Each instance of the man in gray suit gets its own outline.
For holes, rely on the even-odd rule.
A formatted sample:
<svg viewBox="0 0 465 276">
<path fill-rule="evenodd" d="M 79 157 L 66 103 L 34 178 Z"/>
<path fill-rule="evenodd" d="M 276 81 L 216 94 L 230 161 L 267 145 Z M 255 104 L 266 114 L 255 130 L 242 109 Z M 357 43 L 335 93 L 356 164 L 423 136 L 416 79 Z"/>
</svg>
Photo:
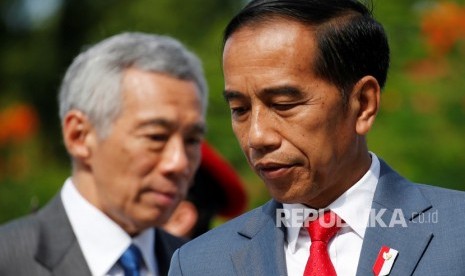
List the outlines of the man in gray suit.
<svg viewBox="0 0 465 276">
<path fill-rule="evenodd" d="M 379 110 L 381 90 L 385 84 L 389 62 L 389 48 L 384 30 L 365 6 L 354 0 L 253 0 L 237 14 L 226 28 L 224 38 L 223 62 L 225 85 L 224 96 L 230 106 L 233 130 L 252 169 L 261 177 L 273 199 L 267 203 L 219 227 L 181 247 L 173 256 L 169 275 L 435 275 L 465 275 L 465 238 L 465 193 L 410 182 L 399 175 L 384 162 L 368 149 L 365 137 L 371 128 Z"/>
<path fill-rule="evenodd" d="M 124 33 L 109 38 L 81 53 L 73 62 L 67 71 L 61 86 L 59 97 L 60 113 L 64 144 L 72 160 L 72 173 L 59 193 L 43 208 L 36 213 L 0 227 L 0 275 L 123 275 L 166 275 L 172 253 L 184 242 L 157 228 L 167 220 L 181 199 L 185 197 L 190 182 L 200 162 L 200 146 L 204 135 L 207 92 L 206 84 L 199 59 L 176 40 L 169 37 L 139 33 Z"/>
</svg>

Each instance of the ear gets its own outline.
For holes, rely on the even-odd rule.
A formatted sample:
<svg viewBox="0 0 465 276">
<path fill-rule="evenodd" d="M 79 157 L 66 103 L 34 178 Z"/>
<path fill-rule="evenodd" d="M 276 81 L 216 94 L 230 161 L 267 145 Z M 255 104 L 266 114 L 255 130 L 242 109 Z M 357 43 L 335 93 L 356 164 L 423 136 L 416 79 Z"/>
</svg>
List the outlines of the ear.
<svg viewBox="0 0 465 276">
<path fill-rule="evenodd" d="M 379 109 L 381 89 L 378 82 L 374 77 L 370 76 L 365 76 L 356 83 L 354 87 L 353 96 L 353 100 L 358 108 L 357 118 L 356 123 L 356 132 L 360 135 L 366 135 L 369 131 L 373 124 Z"/>
<path fill-rule="evenodd" d="M 89 158 L 91 154 L 90 143 L 92 139 L 93 131 L 92 127 L 86 115 L 85 115 L 80 111 L 74 110 L 69 111 L 64 118 L 62 132 L 65 145 L 69 153 L 74 159 L 78 159 L 83 161 Z"/>
<path fill-rule="evenodd" d="M 197 209 L 194 204 L 186 200 L 182 200 L 172 215 L 166 223 L 161 227 L 166 231 L 176 236 L 181 237 L 189 238 L 196 223 L 198 219 L 198 213 Z"/>
</svg>

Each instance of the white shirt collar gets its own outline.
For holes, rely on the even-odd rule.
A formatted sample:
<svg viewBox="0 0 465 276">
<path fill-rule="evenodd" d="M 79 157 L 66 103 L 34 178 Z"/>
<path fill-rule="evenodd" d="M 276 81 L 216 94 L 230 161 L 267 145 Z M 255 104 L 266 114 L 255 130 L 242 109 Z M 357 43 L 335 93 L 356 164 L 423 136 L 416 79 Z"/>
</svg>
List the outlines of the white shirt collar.
<svg viewBox="0 0 465 276">
<path fill-rule="evenodd" d="M 335 213 L 359 236 L 363 239 L 370 214 L 371 206 L 373 198 L 379 178 L 380 168 L 380 164 L 379 160 L 375 154 L 370 152 L 372 161 L 369 169 L 362 178 L 333 202 L 325 209 L 331 210 Z M 302 228 L 303 222 L 300 226 L 294 225 L 294 227 L 287 227 L 287 243 L 292 252 L 296 252 L 297 239 Z M 302 204 L 283 204 L 283 208 L 290 214 L 292 213 L 292 209 L 309 210 L 310 208 Z"/>
<path fill-rule="evenodd" d="M 133 239 L 116 223 L 84 198 L 75 187 L 70 178 L 66 180 L 61 192 L 61 196 L 64 207 L 82 251 L 92 275 L 103 275 L 107 274 L 117 261 L 122 254 L 129 246 L 133 242 L 139 247 L 149 271 L 155 276 L 156 267 L 154 249 L 154 229 L 150 228 L 144 231 Z"/>
</svg>

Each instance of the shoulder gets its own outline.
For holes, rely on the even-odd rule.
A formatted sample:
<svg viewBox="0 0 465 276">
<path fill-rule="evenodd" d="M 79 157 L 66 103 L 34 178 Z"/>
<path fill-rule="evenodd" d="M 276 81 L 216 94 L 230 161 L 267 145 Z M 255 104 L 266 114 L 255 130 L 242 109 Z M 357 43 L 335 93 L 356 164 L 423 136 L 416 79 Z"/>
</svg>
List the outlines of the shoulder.
<svg viewBox="0 0 465 276">
<path fill-rule="evenodd" d="M 41 245 L 46 238 L 57 239 L 55 232 L 51 233 L 45 233 L 47 232 L 45 228 L 60 229 L 65 227 L 61 224 L 56 223 L 52 225 L 46 225 L 52 220 L 58 220 L 61 213 L 59 207 L 60 201 L 56 198 L 50 201 L 43 207 L 36 212 L 20 218 L 8 222 L 0 227 L 0 262 L 6 262 L 16 260 L 17 263 L 19 259 L 23 261 L 30 260 L 34 260 L 34 256 Z"/>
<path fill-rule="evenodd" d="M 182 275 L 184 271 L 190 275 L 234 275 L 236 270 L 236 261 L 246 258 L 251 247 L 266 241 L 275 239 L 275 224 L 276 208 L 279 208 L 280 204 L 272 200 L 266 204 L 248 212 L 206 233 L 187 243 L 175 252 L 172 259 L 170 269 L 170 275 Z"/>
<path fill-rule="evenodd" d="M 415 208 L 422 207 L 445 208 L 453 206 L 465 206 L 465 192 L 456 190 L 448 189 L 430 185 L 412 182 L 406 179 L 391 168 L 381 159 L 379 159 L 381 167 L 379 179 L 373 202 L 378 202 L 387 206 L 391 205 L 396 206 L 414 206 Z"/>
<path fill-rule="evenodd" d="M 465 192 L 463 191 L 449 189 L 430 185 L 422 184 L 416 184 L 416 186 L 420 191 L 432 204 L 433 208 L 446 211 L 451 214 L 457 212 L 461 214 L 465 222 Z"/>
<path fill-rule="evenodd" d="M 465 191 L 456 190 L 430 185 L 418 183 L 416 183 L 416 185 L 425 196 L 432 199 L 446 199 L 446 198 L 452 201 L 451 204 L 456 203 L 465 204 L 464 199 L 465 201 Z"/>
<path fill-rule="evenodd" d="M 9 265 L 17 262 L 17 260 L 33 259 L 39 240 L 39 225 L 35 216 L 36 215 L 31 215 L 17 219 L 0 226 L 0 267 Z"/>
<path fill-rule="evenodd" d="M 19 218 L 6 223 L 0 226 L 0 244 L 2 244 L 27 237 L 35 237 L 37 234 L 38 225 L 36 220 L 35 215 L 30 215 L 23 217 Z"/>
<path fill-rule="evenodd" d="M 420 210 L 412 215 L 410 226 L 415 227 L 420 231 L 429 232 L 433 234 L 435 238 L 431 241 L 430 250 L 433 252 L 442 252 L 437 254 L 441 255 L 449 253 L 452 246 L 461 252 L 457 256 L 461 255 L 465 257 L 465 240 L 462 238 L 465 231 L 465 192 L 425 184 L 413 183 L 415 187 L 423 197 L 429 203 L 424 210 Z M 413 197 L 411 200 L 414 201 Z"/>
<path fill-rule="evenodd" d="M 181 248 L 181 252 L 187 252 L 206 249 L 214 254 L 222 254 L 226 251 L 234 251 L 234 248 L 240 247 L 243 243 L 243 242 L 248 240 L 258 232 L 268 223 L 274 223 L 274 218 L 270 216 L 275 216 L 275 209 L 277 208 L 277 204 L 274 200 L 269 202 L 237 217 L 213 229 L 189 242 Z"/>
</svg>

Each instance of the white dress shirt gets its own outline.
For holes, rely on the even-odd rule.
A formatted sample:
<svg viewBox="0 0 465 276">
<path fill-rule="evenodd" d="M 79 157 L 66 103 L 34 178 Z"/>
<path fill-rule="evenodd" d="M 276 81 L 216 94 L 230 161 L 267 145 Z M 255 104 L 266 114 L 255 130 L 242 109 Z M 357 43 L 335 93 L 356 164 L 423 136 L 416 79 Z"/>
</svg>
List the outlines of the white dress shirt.
<svg viewBox="0 0 465 276">
<path fill-rule="evenodd" d="M 371 206 L 375 190 L 378 182 L 380 170 L 380 164 L 376 155 L 370 152 L 372 160 L 371 166 L 364 176 L 355 184 L 324 210 L 330 210 L 337 214 L 340 218 L 346 222 L 346 226 L 342 227 L 336 235 L 330 242 L 328 246 L 328 251 L 336 272 L 340 276 L 347 276 L 356 275 L 356 272 L 358 264 L 365 232 L 369 219 Z M 287 239 L 285 242 L 285 252 L 288 275 L 303 275 L 308 258 L 310 254 L 309 250 L 311 243 L 308 232 L 305 227 L 287 227 Z M 283 208 L 291 213 L 291 209 L 310 209 L 302 204 L 283 204 Z"/>
<path fill-rule="evenodd" d="M 132 243 L 138 246 L 142 254 L 145 264 L 142 268 L 141 275 L 151 276 L 158 275 L 158 268 L 155 260 L 154 245 L 155 237 L 154 229 L 150 228 L 144 231 L 136 237 L 132 238 L 117 224 L 102 212 L 86 200 L 78 191 L 70 179 L 67 179 L 61 191 L 61 196 L 65 210 L 84 256 L 92 275 L 97 276 L 109 275 L 110 276 L 124 276 L 124 271 L 117 263 L 118 259 L 129 246 Z"/>
</svg>

